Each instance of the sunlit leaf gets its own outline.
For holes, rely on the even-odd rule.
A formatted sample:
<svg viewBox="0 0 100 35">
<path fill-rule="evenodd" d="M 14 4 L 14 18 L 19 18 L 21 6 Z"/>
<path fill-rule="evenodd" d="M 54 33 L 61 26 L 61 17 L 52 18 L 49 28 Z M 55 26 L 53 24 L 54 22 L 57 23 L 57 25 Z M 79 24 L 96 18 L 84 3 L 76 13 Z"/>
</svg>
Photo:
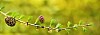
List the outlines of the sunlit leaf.
<svg viewBox="0 0 100 35">
<path fill-rule="evenodd" d="M 13 13 L 10 11 L 9 11 L 5 14 L 10 15 Z"/>
<path fill-rule="evenodd" d="M 28 19 L 28 21 L 30 21 L 32 17 L 33 16 L 29 16 Z"/>
<path fill-rule="evenodd" d="M 39 18 L 37 18 L 35 22 L 36 25 L 38 21 L 39 23 Z"/>
<path fill-rule="evenodd" d="M 17 17 L 18 15 L 18 13 L 16 12 L 14 12 L 12 13 L 13 17 Z"/>
<path fill-rule="evenodd" d="M 50 23 L 50 27 L 57 22 L 56 21 L 55 19 L 51 19 Z"/>
<path fill-rule="evenodd" d="M 87 32 L 87 30 L 84 26 L 83 28 L 83 31 L 86 32 Z"/>
<path fill-rule="evenodd" d="M 59 23 L 58 23 L 55 28 L 59 28 L 63 26 Z"/>
<path fill-rule="evenodd" d="M 20 14 L 19 13 L 15 12 L 8 12 L 5 14 L 12 16 L 12 17 L 16 17 Z"/>
<path fill-rule="evenodd" d="M 62 30 L 60 29 L 56 29 L 56 32 L 60 32 Z"/>
<path fill-rule="evenodd" d="M 77 26 L 79 25 L 75 24 L 74 23 L 73 29 L 76 30 L 77 30 Z"/>
<path fill-rule="evenodd" d="M 66 29 L 66 31 L 69 35 L 70 30 L 71 29 Z"/>
<path fill-rule="evenodd" d="M 68 27 L 70 27 L 71 23 L 72 22 L 68 21 L 67 26 Z"/>
<path fill-rule="evenodd" d="M 81 19 L 79 22 L 79 25 L 82 25 L 83 23 L 83 21 Z"/>
<path fill-rule="evenodd" d="M 90 26 L 94 26 L 94 24 L 95 23 L 91 22 L 87 25 Z"/>
<path fill-rule="evenodd" d="M 22 15 L 18 18 L 20 19 L 24 18 L 24 15 Z"/>
</svg>

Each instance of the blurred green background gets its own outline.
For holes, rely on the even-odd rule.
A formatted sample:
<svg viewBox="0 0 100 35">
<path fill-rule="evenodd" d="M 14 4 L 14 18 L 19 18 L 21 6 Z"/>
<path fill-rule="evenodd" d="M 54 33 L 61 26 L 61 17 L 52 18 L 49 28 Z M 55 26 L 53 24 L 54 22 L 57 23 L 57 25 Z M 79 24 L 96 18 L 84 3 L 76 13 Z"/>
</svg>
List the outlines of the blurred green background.
<svg viewBox="0 0 100 35">
<path fill-rule="evenodd" d="M 2 7 L 2 6 L 6 8 L 2 9 L 3 12 L 16 12 L 21 15 L 25 15 L 23 19 L 21 20 L 26 21 L 27 21 L 27 20 L 29 16 L 33 16 L 32 20 L 31 18 L 31 23 L 34 23 L 36 19 L 39 15 L 43 15 L 45 18 L 45 25 L 49 25 L 51 19 L 53 18 L 57 20 L 57 22 L 61 23 L 63 26 L 66 26 L 67 22 L 70 21 L 74 24 L 76 24 L 81 20 L 82 20 L 87 23 L 91 22 L 95 23 L 93 24 L 95 25 L 87 28 L 88 30 L 87 32 L 83 32 L 81 28 L 80 28 L 76 31 L 72 29 L 69 33 L 69 34 L 65 31 L 57 32 L 53 31 L 52 33 L 48 33 L 46 29 L 39 29 L 39 31 L 37 31 L 35 27 L 31 26 L 29 26 L 22 24 L 18 22 L 16 24 L 14 27 L 11 27 L 7 26 L 7 25 L 4 20 L 4 17 L 1 13 L 0 16 L 0 35 L 100 35 L 100 0 L 0 0 L 0 7 Z"/>
</svg>

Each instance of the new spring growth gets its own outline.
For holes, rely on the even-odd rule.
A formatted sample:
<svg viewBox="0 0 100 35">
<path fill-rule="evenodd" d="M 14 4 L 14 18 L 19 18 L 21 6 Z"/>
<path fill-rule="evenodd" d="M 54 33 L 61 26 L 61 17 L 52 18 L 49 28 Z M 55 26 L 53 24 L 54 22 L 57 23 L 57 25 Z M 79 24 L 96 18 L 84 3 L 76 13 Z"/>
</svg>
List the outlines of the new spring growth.
<svg viewBox="0 0 100 35">
<path fill-rule="evenodd" d="M 44 23 L 44 17 L 41 15 L 36 19 L 35 24 L 36 25 L 42 25 L 40 24 Z M 36 29 L 40 28 L 39 26 L 36 26 Z M 41 28 L 43 28 L 45 27 L 43 26 L 41 26 Z"/>
<path fill-rule="evenodd" d="M 44 23 L 44 18 L 41 14 L 36 20 L 35 23 L 37 25 L 41 25 L 39 24 Z"/>
<path fill-rule="evenodd" d="M 62 27 L 62 24 L 61 23 L 57 23 L 55 19 L 51 19 L 50 24 L 49 26 L 45 26 L 44 24 L 43 26 L 40 24 L 44 23 L 44 18 L 41 14 L 36 20 L 35 23 L 33 23 L 27 22 L 31 19 L 27 19 L 29 20 L 26 22 L 21 20 L 22 16 L 21 17 L 20 16 L 18 20 L 18 18 L 14 18 L 14 17 L 7 14 L 1 11 L 0 12 L 0 13 L 4 15 L 6 17 L 5 20 L 5 21 L 7 25 L 13 27 L 11 26 L 15 26 L 16 22 L 16 21 L 24 24 L 28 24 L 27 25 L 36 27 L 36 29 L 39 28 L 43 28 L 48 29 L 49 33 L 50 32 L 54 30 L 58 32 L 63 31 L 61 30 L 66 30 L 68 33 L 71 29 L 75 28 L 73 29 L 78 29 L 78 27 L 82 27 L 84 29 L 82 30 L 86 32 L 87 28 L 85 27 L 90 26 L 92 25 L 90 23 L 86 24 L 87 23 L 83 24 L 85 22 L 80 21 L 79 24 L 74 24 L 71 26 L 72 23 L 69 21 L 68 22 L 67 24 L 66 22 L 67 26 L 66 27 Z M 56 23 L 56 27 L 55 25 Z M 19 21 L 19 19 L 20 19 L 20 20 Z"/>
<path fill-rule="evenodd" d="M 42 23 L 44 23 L 44 18 L 41 14 L 39 17 L 39 21 Z"/>
</svg>

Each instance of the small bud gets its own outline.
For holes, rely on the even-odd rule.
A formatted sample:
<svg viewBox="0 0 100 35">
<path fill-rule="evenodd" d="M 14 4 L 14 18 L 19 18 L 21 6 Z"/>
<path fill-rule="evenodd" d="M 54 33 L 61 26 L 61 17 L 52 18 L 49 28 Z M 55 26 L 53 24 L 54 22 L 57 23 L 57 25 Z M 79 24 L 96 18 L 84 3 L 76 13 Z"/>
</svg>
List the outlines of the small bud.
<svg viewBox="0 0 100 35">
<path fill-rule="evenodd" d="M 43 16 L 39 16 L 39 21 L 42 23 L 44 23 L 44 17 Z"/>
<path fill-rule="evenodd" d="M 47 31 L 50 33 L 52 33 L 52 30 Z"/>
<path fill-rule="evenodd" d="M 52 33 L 51 27 L 48 27 L 48 32 L 51 33 Z"/>
<path fill-rule="evenodd" d="M 91 24 L 86 24 L 86 26 L 91 26 Z"/>
<path fill-rule="evenodd" d="M 7 17 L 6 16 L 5 21 L 7 25 L 13 27 L 11 26 L 15 26 L 16 22 L 15 18 L 11 17 Z"/>
<path fill-rule="evenodd" d="M 29 26 L 27 25 L 29 25 L 27 21 L 25 25 Z"/>
<path fill-rule="evenodd" d="M 39 31 L 39 27 L 40 29 L 39 25 L 34 25 L 36 26 L 36 30 Z"/>
<path fill-rule="evenodd" d="M 60 29 L 56 29 L 57 32 L 60 32 L 62 30 Z"/>
<path fill-rule="evenodd" d="M 41 26 L 41 28 L 46 28 L 43 26 Z"/>
</svg>

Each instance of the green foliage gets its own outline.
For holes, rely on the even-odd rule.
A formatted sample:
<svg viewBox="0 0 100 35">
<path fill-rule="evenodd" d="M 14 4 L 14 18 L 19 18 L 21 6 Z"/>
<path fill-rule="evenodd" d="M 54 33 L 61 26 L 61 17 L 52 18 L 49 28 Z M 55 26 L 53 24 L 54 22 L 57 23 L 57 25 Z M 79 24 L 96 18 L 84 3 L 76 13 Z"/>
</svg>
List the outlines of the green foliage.
<svg viewBox="0 0 100 35">
<path fill-rule="evenodd" d="M 3 8 L 5 7 L 0 7 L 0 12 Z"/>
<path fill-rule="evenodd" d="M 79 25 L 82 25 L 83 23 L 83 21 L 81 19 L 79 22 Z"/>
<path fill-rule="evenodd" d="M 55 28 L 61 28 L 63 26 L 59 23 L 58 23 Z"/>
<path fill-rule="evenodd" d="M 15 12 L 8 12 L 5 14 L 12 16 L 12 17 L 16 17 L 19 16 L 19 13 Z"/>
<path fill-rule="evenodd" d="M 87 28 L 83 27 L 82 27 L 84 32 L 87 32 Z"/>
<path fill-rule="evenodd" d="M 89 26 L 93 26 L 96 25 L 92 22 L 91 22 L 87 25 Z"/>
<path fill-rule="evenodd" d="M 24 15 L 20 15 L 22 16 L 19 16 L 19 20 L 20 19 L 24 18 Z"/>
<path fill-rule="evenodd" d="M 39 22 L 39 18 L 37 18 L 35 22 L 35 24 L 41 24 Z"/>
<path fill-rule="evenodd" d="M 56 23 L 56 20 L 55 19 L 51 19 L 50 23 L 50 27 Z"/>
<path fill-rule="evenodd" d="M 31 18 L 34 18 L 32 16 L 29 16 L 27 20 L 27 22 L 24 22 L 25 21 L 17 20 L 19 22 L 24 24 L 27 24 L 27 25 L 34 26 L 36 27 L 36 30 L 40 28 L 45 28 L 48 29 L 48 31 L 51 31 L 54 30 L 58 32 L 60 32 L 60 31 L 65 30 L 67 31 L 68 34 L 71 31 L 71 29 L 74 29 L 77 30 L 77 27 L 82 27 L 83 31 L 86 32 L 87 31 L 87 28 L 85 28 L 85 26 L 91 26 L 90 24 L 83 25 L 83 22 L 82 21 L 79 21 L 79 24 L 75 24 L 73 26 L 71 26 L 72 23 L 70 21 L 68 21 L 67 26 L 66 28 L 61 27 L 64 25 L 61 25 L 61 23 L 57 23 L 55 19 L 51 19 L 49 27 L 46 26 L 43 26 L 41 25 L 42 23 L 40 22 L 41 19 L 44 19 L 43 16 L 40 16 L 36 19 L 35 24 L 32 24 L 28 22 L 31 20 Z M 15 17 L 18 16 L 18 14 L 16 14 L 16 12 L 11 13 L 11 17 L 13 17 L 13 19 L 15 19 L 16 20 Z M 23 18 L 23 15 L 19 16 L 19 19 Z M 11 22 L 14 20 L 12 20 L 10 18 Z M 9 23 L 9 25 L 12 25 Z M 16 21 L 14 21 L 15 23 Z M 53 27 L 55 25 L 55 27 Z M 5 14 L 5 13 L 2 13 Z M 42 18 L 40 19 L 40 18 Z M 5 15 L 6 16 L 6 15 Z M 14 16 L 14 17 L 13 16 Z M 8 19 L 9 20 L 9 19 Z M 8 22 L 8 21 L 7 22 Z M 28 24 L 29 23 L 29 24 Z"/>
<path fill-rule="evenodd" d="M 16 12 L 12 12 L 12 15 L 10 16 L 17 17 L 19 14 Z"/>
<path fill-rule="evenodd" d="M 71 26 L 71 22 L 69 21 L 68 20 L 67 27 L 70 27 Z"/>
<path fill-rule="evenodd" d="M 29 16 L 27 21 L 29 22 L 33 17 L 31 16 Z"/>
<path fill-rule="evenodd" d="M 74 25 L 73 27 L 75 28 L 72 29 L 77 30 L 77 26 L 79 25 L 75 24 Z"/>
<path fill-rule="evenodd" d="M 44 22 L 44 17 L 40 15 L 36 20 L 35 23 L 36 24 L 40 25 L 41 24 Z"/>
<path fill-rule="evenodd" d="M 66 29 L 66 31 L 69 35 L 70 30 L 71 29 Z"/>
</svg>

